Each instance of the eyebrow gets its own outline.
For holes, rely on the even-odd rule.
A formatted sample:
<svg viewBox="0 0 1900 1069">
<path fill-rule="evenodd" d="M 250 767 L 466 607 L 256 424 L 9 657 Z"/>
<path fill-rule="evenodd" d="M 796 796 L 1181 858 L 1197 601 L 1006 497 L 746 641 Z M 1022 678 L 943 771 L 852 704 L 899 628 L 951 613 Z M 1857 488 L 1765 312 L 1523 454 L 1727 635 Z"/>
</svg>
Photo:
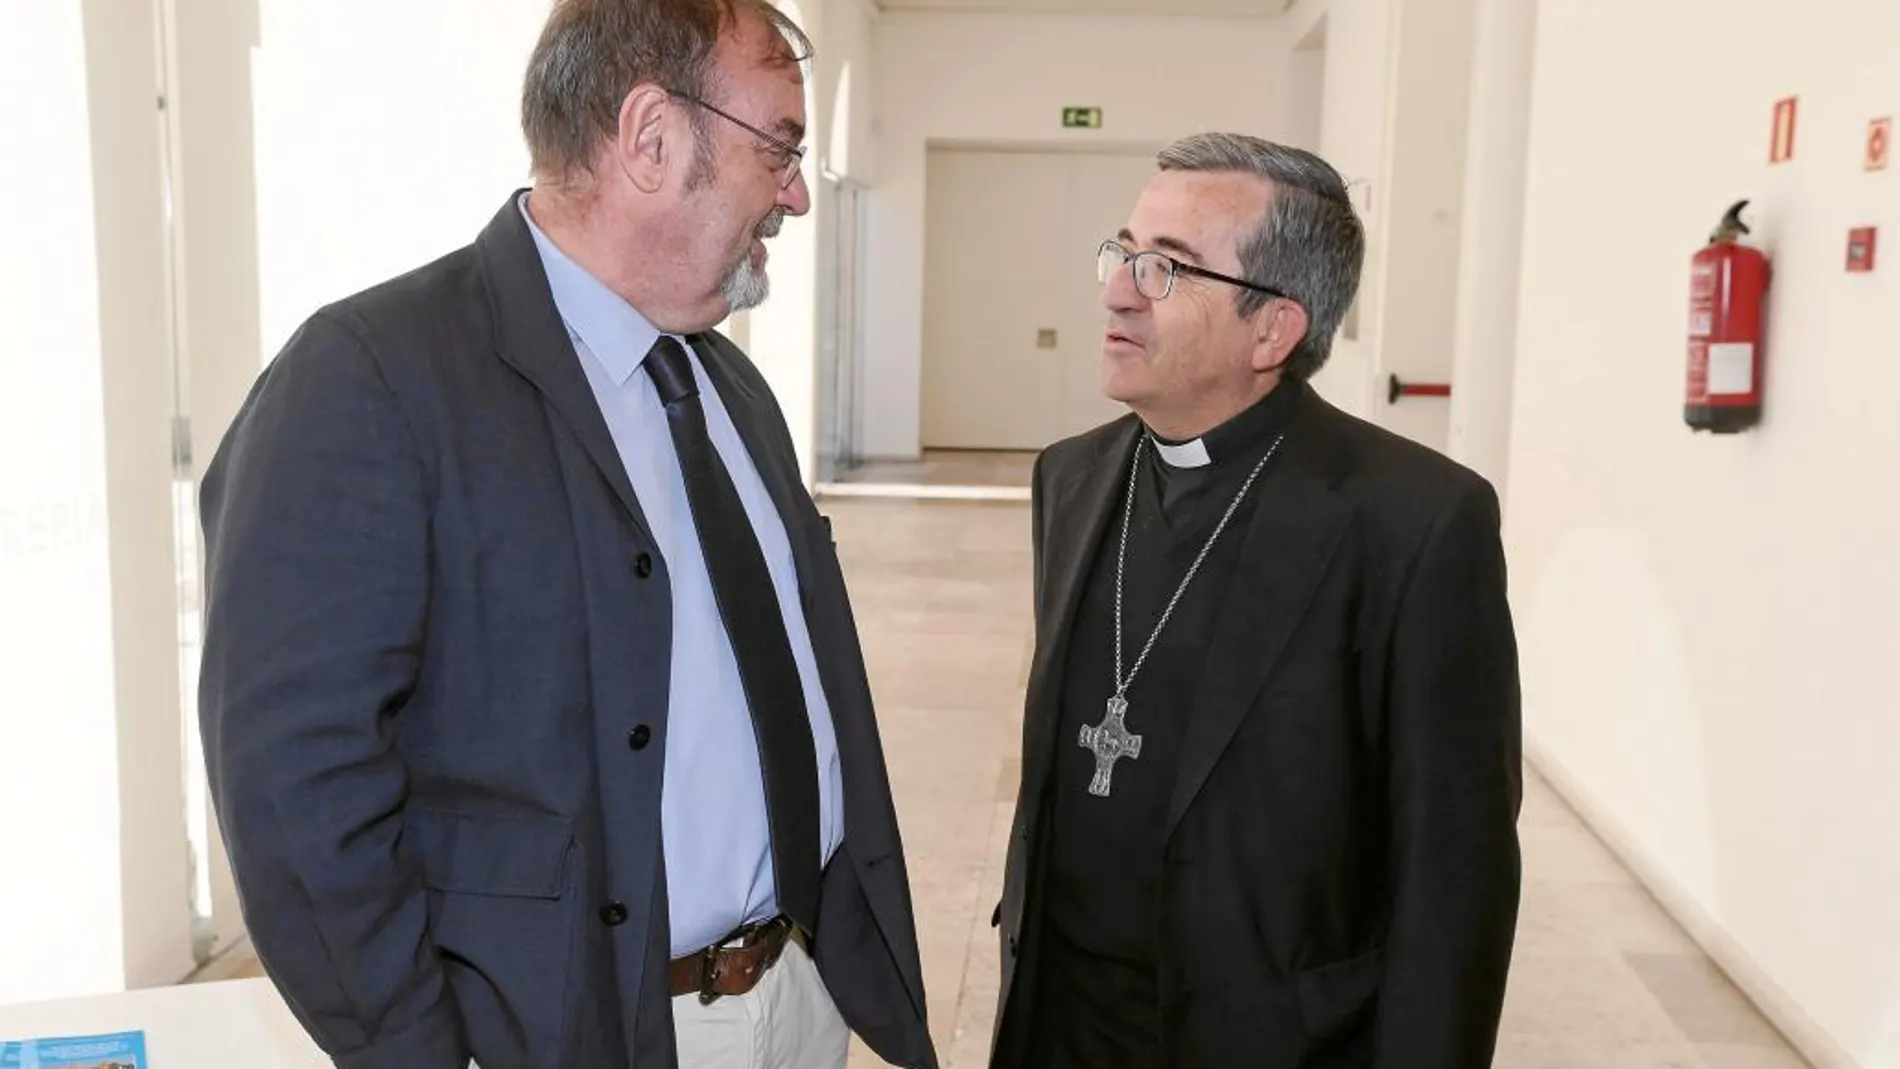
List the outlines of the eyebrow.
<svg viewBox="0 0 1900 1069">
<path fill-rule="evenodd" d="M 1155 248 L 1195 262 L 1203 262 L 1203 258 L 1193 247 L 1178 239 L 1160 235 L 1152 243 Z M 1125 228 L 1119 232 L 1118 237 L 1122 242 L 1137 244 L 1135 236 Z"/>
<path fill-rule="evenodd" d="M 787 118 L 779 121 L 774 128 L 776 132 L 780 133 L 785 139 L 794 144 L 798 144 L 802 142 L 805 136 L 806 130 L 805 126 L 796 120 Z"/>
</svg>

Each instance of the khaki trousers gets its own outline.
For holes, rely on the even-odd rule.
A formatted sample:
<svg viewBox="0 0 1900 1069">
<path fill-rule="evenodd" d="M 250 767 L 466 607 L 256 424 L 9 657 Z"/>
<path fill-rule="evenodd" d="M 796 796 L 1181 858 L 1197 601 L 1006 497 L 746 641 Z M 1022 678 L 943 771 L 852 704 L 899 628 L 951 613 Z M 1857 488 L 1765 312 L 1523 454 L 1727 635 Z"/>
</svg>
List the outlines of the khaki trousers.
<svg viewBox="0 0 1900 1069">
<path fill-rule="evenodd" d="M 851 1035 L 803 945 L 793 939 L 753 990 L 744 995 L 722 997 L 705 1006 L 692 994 L 677 997 L 672 1001 L 680 1069 L 845 1069 Z"/>
</svg>

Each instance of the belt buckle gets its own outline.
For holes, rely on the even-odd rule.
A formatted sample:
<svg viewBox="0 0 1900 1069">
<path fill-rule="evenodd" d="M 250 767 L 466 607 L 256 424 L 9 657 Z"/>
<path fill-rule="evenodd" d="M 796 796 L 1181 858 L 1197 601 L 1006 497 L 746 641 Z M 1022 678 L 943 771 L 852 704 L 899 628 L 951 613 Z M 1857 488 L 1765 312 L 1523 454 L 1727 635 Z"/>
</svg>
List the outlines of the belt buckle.
<svg viewBox="0 0 1900 1069">
<path fill-rule="evenodd" d="M 700 952 L 702 958 L 700 988 L 698 998 L 702 1005 L 710 1005 L 724 995 L 715 990 L 720 975 L 721 953 L 728 949 L 745 949 L 754 945 L 755 940 L 769 938 L 775 928 L 782 926 L 790 930 L 795 928 L 787 918 L 779 917 L 770 921 L 743 925 Z M 760 962 L 761 973 L 775 964 L 784 947 L 781 943 L 778 951 Z"/>
<path fill-rule="evenodd" d="M 715 990 L 720 974 L 720 954 L 728 948 L 742 948 L 748 944 L 747 940 L 762 929 L 763 925 L 751 924 L 741 926 L 701 951 L 702 960 L 700 989 L 698 997 L 702 1005 L 710 1005 L 723 996 Z"/>
<path fill-rule="evenodd" d="M 722 948 L 721 944 L 716 943 L 707 947 L 702 953 L 701 981 L 698 999 L 703 1006 L 709 1006 L 722 997 L 715 989 L 719 973 L 719 953 Z"/>
</svg>

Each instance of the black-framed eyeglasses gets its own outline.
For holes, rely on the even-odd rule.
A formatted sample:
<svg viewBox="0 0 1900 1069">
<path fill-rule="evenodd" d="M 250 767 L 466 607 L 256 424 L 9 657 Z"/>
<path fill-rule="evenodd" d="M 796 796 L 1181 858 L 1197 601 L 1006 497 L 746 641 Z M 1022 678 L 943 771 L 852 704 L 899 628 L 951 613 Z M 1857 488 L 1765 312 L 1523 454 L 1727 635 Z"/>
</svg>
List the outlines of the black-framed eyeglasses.
<svg viewBox="0 0 1900 1069">
<path fill-rule="evenodd" d="M 1284 299 L 1293 299 L 1282 291 L 1242 279 L 1233 277 L 1185 263 L 1157 251 L 1132 252 L 1111 238 L 1103 242 L 1098 249 L 1098 281 L 1105 284 L 1124 265 L 1132 262 L 1134 281 L 1138 294 L 1151 301 L 1163 300 L 1171 294 L 1176 276 L 1182 273 L 1223 283 Z"/>
<path fill-rule="evenodd" d="M 805 148 L 782 139 L 730 114 L 706 101 L 692 95 L 675 91 L 669 91 L 671 96 L 704 109 L 734 124 L 767 143 L 773 151 L 784 159 L 779 179 L 781 188 L 789 188 L 798 176 L 805 152 Z"/>
</svg>

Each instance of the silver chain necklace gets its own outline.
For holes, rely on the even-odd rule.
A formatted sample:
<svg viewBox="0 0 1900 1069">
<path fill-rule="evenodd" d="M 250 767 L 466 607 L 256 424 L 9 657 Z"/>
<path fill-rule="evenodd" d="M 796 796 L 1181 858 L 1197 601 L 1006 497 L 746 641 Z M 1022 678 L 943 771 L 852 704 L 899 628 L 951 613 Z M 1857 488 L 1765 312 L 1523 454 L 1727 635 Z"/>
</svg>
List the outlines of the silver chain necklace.
<svg viewBox="0 0 1900 1069">
<path fill-rule="evenodd" d="M 1240 488 L 1175 591 L 1131 670 L 1123 676 L 1123 624 L 1124 576 L 1131 516 L 1133 511 L 1142 454 L 1147 438 L 1145 433 L 1137 441 L 1122 518 L 1116 573 L 1115 604 L 1115 692 L 1108 701 L 1105 718 L 1100 725 L 1082 726 L 1079 745 L 1095 754 L 1097 768 L 1087 790 L 1092 796 L 1109 796 L 1113 765 L 1120 758 L 1138 759 L 1143 736 L 1131 734 L 1124 723 L 1128 709 L 1126 694 L 1187 589 L 1255 481 L 1279 449 L 1285 433 L 1277 437 Z"/>
</svg>

